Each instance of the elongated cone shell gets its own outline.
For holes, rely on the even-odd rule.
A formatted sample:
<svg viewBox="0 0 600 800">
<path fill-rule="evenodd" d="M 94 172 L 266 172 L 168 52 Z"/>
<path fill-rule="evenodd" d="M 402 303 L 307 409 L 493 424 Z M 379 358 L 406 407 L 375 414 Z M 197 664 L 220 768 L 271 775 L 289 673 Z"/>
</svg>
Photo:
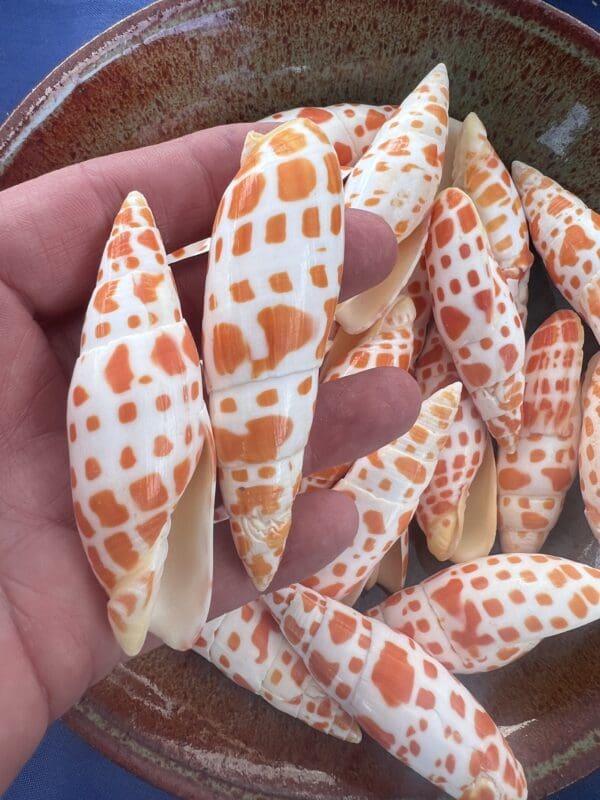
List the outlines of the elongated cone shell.
<svg viewBox="0 0 600 800">
<path fill-rule="evenodd" d="M 591 328 L 600 343 L 600 216 L 583 203 L 580 199 L 535 169 L 515 160 L 512 166 L 512 175 L 520 195 L 529 225 L 532 240 L 545 265 L 551 280 L 575 310 L 581 315 Z"/>
<path fill-rule="evenodd" d="M 517 800 L 527 795 L 525 778 L 521 767 L 491 718 L 461 683 L 410 638 L 335 601 L 298 586 L 270 596 L 268 603 L 289 642 L 303 658 L 315 680 L 350 713 L 370 736 L 394 756 L 453 797 L 463 800 Z"/>
<path fill-rule="evenodd" d="M 361 208 L 381 215 L 393 229 L 399 241 L 407 237 L 427 214 L 430 209 L 441 178 L 448 128 L 448 75 L 444 64 L 438 64 L 405 99 L 396 112 L 381 126 L 370 147 L 354 168 L 347 181 L 345 191 L 346 204 L 354 208 Z"/>
<path fill-rule="evenodd" d="M 328 137 L 335 150 L 342 168 L 352 167 L 366 150 L 381 127 L 397 110 L 397 106 L 390 105 L 380 106 L 352 103 L 341 103 L 324 107 L 298 107 L 266 117 L 262 122 L 282 122 L 297 118 L 309 119 L 320 127 Z"/>
<path fill-rule="evenodd" d="M 393 228 L 399 244 L 397 259 L 391 274 L 380 284 L 340 304 L 336 312 L 336 319 L 348 333 L 363 332 L 393 305 L 418 263 L 426 238 L 429 214 L 441 179 L 448 128 L 448 78 L 445 66 L 439 63 L 407 97 L 394 115 L 381 127 L 368 151 L 361 158 L 346 181 L 345 192 L 346 205 L 378 214 Z"/>
<path fill-rule="evenodd" d="M 456 149 L 453 167 L 454 185 L 467 193 L 473 202 L 486 231 L 491 249 L 504 279 L 521 280 L 529 270 L 533 262 L 533 256 L 529 248 L 529 240 L 526 220 L 519 195 L 509 173 L 488 139 L 486 129 L 475 113 L 471 112 L 464 120 Z"/>
<path fill-rule="evenodd" d="M 344 244 L 342 188 L 338 159 L 324 133 L 308 119 L 290 120 L 259 140 L 224 195 L 214 225 L 206 286 L 203 325 L 204 353 L 212 419 L 220 471 L 220 485 L 238 552 L 258 589 L 268 587 L 282 556 L 291 521 L 292 502 L 300 485 L 303 456 L 312 421 L 318 376 L 339 291 Z"/>
<path fill-rule="evenodd" d="M 600 352 L 589 361 L 582 390 L 583 420 L 579 450 L 579 464 L 580 486 L 585 508 L 586 518 L 595 537 L 600 541 L 600 483 L 599 479 L 600 471 L 600 417 L 598 408 L 600 393 Z"/>
<path fill-rule="evenodd" d="M 521 422 L 524 387 L 523 371 L 525 348 L 523 328 L 515 305 L 488 246 L 485 232 L 471 200 L 461 190 L 450 188 L 441 193 L 435 201 L 426 253 L 430 289 L 433 299 L 433 311 L 437 328 L 454 361 L 459 374 L 492 436 L 510 451 L 514 449 Z"/>
<path fill-rule="evenodd" d="M 417 266 L 403 290 L 402 294 L 411 298 L 415 307 L 415 319 L 413 325 L 413 344 L 411 366 L 415 363 L 423 349 L 426 338 L 427 330 L 432 314 L 432 300 L 428 282 L 426 261 L 424 253 L 420 258 Z"/>
<path fill-rule="evenodd" d="M 225 675 L 239 685 L 258 695 L 275 708 L 301 721 L 318 730 L 354 744 L 361 740 L 361 730 L 352 717 L 322 690 L 310 675 L 302 660 L 289 645 L 263 601 L 259 599 L 206 623 L 193 649 L 213 664 Z"/>
<path fill-rule="evenodd" d="M 600 570 L 559 557 L 539 554 L 500 554 L 445 569 L 416 586 L 403 589 L 366 614 L 384 621 L 393 629 L 413 638 L 431 655 L 440 660 L 448 669 L 461 673 L 470 673 L 494 670 L 515 660 L 546 638 L 600 619 Z"/>
<path fill-rule="evenodd" d="M 584 333 L 579 317 L 572 310 L 559 310 L 542 323 L 527 343 L 525 368 L 526 384 L 522 427 L 515 452 L 508 455 L 501 446 L 498 450 L 498 505 L 500 540 L 504 552 L 536 552 L 540 550 L 562 511 L 566 494 L 575 477 L 581 424 L 580 387 Z"/>
<path fill-rule="evenodd" d="M 465 507 L 473 481 L 482 463 L 488 440 L 487 430 L 469 394 L 463 387 L 459 406 L 431 480 L 421 495 L 417 512 L 417 520 L 426 537 L 429 550 L 439 561 L 452 558 L 463 534 Z M 415 367 L 415 378 L 424 397 L 429 397 L 433 392 L 459 379 L 449 352 L 445 347 L 433 323 L 429 329 L 425 346 Z M 496 528 L 496 516 L 494 512 L 490 536 L 486 536 L 483 545 L 485 552 L 479 555 L 487 555 L 494 541 Z M 495 496 L 490 499 L 495 513 Z M 483 525 L 481 516 L 477 521 L 478 526 Z"/>
<path fill-rule="evenodd" d="M 421 492 L 431 478 L 439 455 L 455 416 L 461 394 L 461 383 L 456 383 L 439 391 L 423 402 L 418 419 L 406 434 L 367 456 L 357 460 L 347 474 L 334 488 L 349 495 L 355 501 L 359 515 L 359 527 L 353 542 L 333 561 L 302 583 L 325 595 L 340 599 L 351 593 L 359 583 L 366 582 L 371 571 L 400 537 L 403 543 L 403 568 L 405 573 L 408 561 L 408 525 L 416 509 Z"/>
<path fill-rule="evenodd" d="M 354 345 L 350 350 L 344 351 L 343 344 L 337 348 L 340 339 L 352 341 L 342 329 L 339 330 L 330 354 L 324 365 L 325 375 L 322 382 L 327 382 L 352 375 L 375 367 L 395 367 L 407 370 L 411 362 L 413 342 L 413 327 L 415 316 L 415 309 L 412 300 L 407 297 L 401 297 L 396 304 L 385 317 L 375 323 Z M 311 474 L 303 481 L 302 491 L 320 488 L 329 488 L 345 475 L 351 465 L 346 463 Z"/>
<path fill-rule="evenodd" d="M 159 232 L 143 195 L 132 191 L 121 207 L 102 257 L 96 288 L 90 301 L 83 328 L 81 352 L 74 369 L 68 399 L 69 444 L 75 518 L 89 562 L 109 596 L 108 615 L 116 637 L 127 654 L 138 653 L 149 629 L 171 646 L 182 649 L 190 647 L 206 618 L 211 591 L 212 565 L 212 518 L 215 486 L 214 451 L 208 414 L 203 398 L 201 370 L 197 350 L 186 322 L 182 318 L 179 300 Z M 194 497 L 181 496 L 192 479 Z"/>
</svg>

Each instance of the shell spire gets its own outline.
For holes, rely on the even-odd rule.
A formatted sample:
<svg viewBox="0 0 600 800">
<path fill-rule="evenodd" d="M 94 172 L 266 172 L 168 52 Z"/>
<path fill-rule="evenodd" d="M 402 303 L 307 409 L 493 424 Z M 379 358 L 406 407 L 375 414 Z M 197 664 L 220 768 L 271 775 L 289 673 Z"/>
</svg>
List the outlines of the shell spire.
<svg viewBox="0 0 600 800">
<path fill-rule="evenodd" d="M 238 173 L 225 192 L 214 223 L 206 285 L 203 324 L 203 347 L 222 493 L 237 550 L 257 589 L 266 590 L 282 557 L 291 522 L 292 504 L 300 485 L 304 452 L 312 422 L 318 377 L 339 292 L 344 246 L 342 181 L 337 157 L 326 135 L 309 119 L 294 119 L 264 136 L 255 136 Z"/>
<path fill-rule="evenodd" d="M 263 601 L 259 599 L 206 623 L 193 649 L 214 665 L 233 682 L 258 695 L 275 708 L 318 730 L 347 742 L 356 743 L 361 740 L 360 728 L 350 715 L 322 690 L 310 675 L 302 660 L 289 645 Z"/>
<path fill-rule="evenodd" d="M 211 593 L 212 569 L 212 525 L 215 483 L 214 447 L 208 414 L 203 397 L 200 361 L 192 335 L 182 315 L 179 300 L 159 232 L 144 197 L 138 192 L 129 193 L 117 216 L 100 265 L 97 285 L 90 301 L 83 328 L 81 352 L 75 366 L 69 391 L 67 415 L 72 489 L 76 521 L 89 562 L 109 596 L 108 614 L 115 636 L 128 655 L 139 652 L 149 629 L 170 645 L 181 650 L 190 647 L 207 616 Z"/>
<path fill-rule="evenodd" d="M 539 554 L 499 554 L 444 569 L 416 586 L 405 588 L 387 598 L 384 602 L 368 611 L 368 615 L 383 621 L 394 630 L 405 634 L 417 642 L 448 669 L 460 673 L 473 673 L 495 670 L 519 658 L 546 638 L 600 619 L 600 570 L 559 557 Z"/>
<path fill-rule="evenodd" d="M 491 434 L 510 451 L 514 449 L 521 425 L 524 390 L 524 374 L 525 339 L 521 321 L 513 300 L 490 251 L 485 232 L 472 201 L 460 189 L 450 188 L 443 191 L 435 201 L 426 252 L 427 266 L 436 326 L 455 363 L 458 372 Z"/>
<path fill-rule="evenodd" d="M 316 682 L 356 719 L 366 733 L 394 756 L 454 798 L 481 800 L 523 800 L 527 797 L 526 783 L 522 768 L 491 718 L 461 683 L 411 639 L 374 619 L 368 619 L 355 610 L 309 590 L 294 586 L 268 597 L 267 602 L 288 641 L 301 656 Z"/>
</svg>

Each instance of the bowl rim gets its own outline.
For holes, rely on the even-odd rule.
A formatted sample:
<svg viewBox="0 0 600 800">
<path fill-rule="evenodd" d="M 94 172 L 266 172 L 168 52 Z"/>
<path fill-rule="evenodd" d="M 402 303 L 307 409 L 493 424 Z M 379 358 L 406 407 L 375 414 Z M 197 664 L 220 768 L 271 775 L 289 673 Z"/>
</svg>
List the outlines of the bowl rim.
<svg viewBox="0 0 600 800">
<path fill-rule="evenodd" d="M 157 0 L 122 19 L 85 43 L 60 63 L 25 96 L 0 126 L 0 175 L 4 172 L 30 134 L 80 85 L 113 60 L 154 38 L 169 35 L 170 19 L 180 18 L 182 14 L 198 12 L 210 4 L 210 0 Z M 542 0 L 486 0 L 487 4 L 513 17 L 528 20 L 577 45 L 595 59 L 600 59 L 600 33 L 571 15 Z"/>
</svg>

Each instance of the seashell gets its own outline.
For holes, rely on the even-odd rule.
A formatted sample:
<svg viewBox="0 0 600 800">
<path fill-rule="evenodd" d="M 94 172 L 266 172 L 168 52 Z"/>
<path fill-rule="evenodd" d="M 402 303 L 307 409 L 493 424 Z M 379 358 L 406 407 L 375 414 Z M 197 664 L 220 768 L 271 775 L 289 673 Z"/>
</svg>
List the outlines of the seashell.
<svg viewBox="0 0 600 800">
<path fill-rule="evenodd" d="M 402 296 L 386 316 L 377 321 L 364 335 L 351 337 L 340 327 L 323 366 L 324 377 L 322 382 L 328 382 L 373 368 L 382 367 L 395 367 L 407 370 L 412 357 L 413 329 L 415 310 L 412 300 Z M 320 488 L 329 488 L 345 475 L 352 464 L 347 463 L 324 469 L 303 479 L 302 492 Z"/>
<path fill-rule="evenodd" d="M 320 127 L 330 140 L 335 150 L 342 168 L 352 167 L 366 150 L 381 127 L 396 111 L 398 107 L 391 105 L 377 106 L 354 103 L 341 103 L 324 107 L 300 107 L 277 113 L 264 118 L 261 122 L 282 122 L 297 118 L 309 119 Z"/>
<path fill-rule="evenodd" d="M 444 569 L 416 586 L 403 589 L 369 611 L 367 615 L 383 621 L 394 630 L 410 637 L 451 671 L 465 674 L 495 670 L 519 658 L 546 638 L 600 619 L 600 570 L 559 557 L 539 554 L 500 554 Z"/>
<path fill-rule="evenodd" d="M 416 422 L 407 433 L 369 455 L 357 460 L 345 477 L 336 484 L 334 489 L 348 494 L 356 504 L 359 516 L 359 526 L 353 542 L 337 558 L 314 575 L 304 580 L 303 584 L 328 596 L 341 599 L 364 587 L 372 571 L 395 542 L 401 538 L 404 576 L 408 561 L 408 525 L 416 509 L 421 492 L 429 482 L 455 416 L 461 394 L 461 383 L 456 383 L 442 389 L 423 402 Z"/>
<path fill-rule="evenodd" d="M 579 460 L 580 486 L 585 508 L 585 515 L 589 525 L 596 539 L 600 542 L 600 484 L 598 479 L 600 451 L 600 423 L 597 400 L 600 395 L 600 353 L 596 353 L 588 364 L 582 390 L 583 423 L 581 430 L 581 439 L 579 447 Z"/>
<path fill-rule="evenodd" d="M 520 195 L 529 225 L 532 240 L 545 265 L 552 282 L 576 311 L 590 326 L 596 338 L 600 343 L 600 216 L 584 204 L 581 200 L 535 169 L 515 160 L 512 166 L 512 175 Z"/>
<path fill-rule="evenodd" d="M 486 130 L 477 115 L 472 112 L 464 119 L 456 148 L 453 166 L 453 184 L 469 195 L 474 204 L 487 235 L 490 247 L 504 280 L 512 279 L 518 282 L 527 276 L 533 263 L 533 256 L 529 248 L 529 239 L 526 219 L 518 192 L 509 173 L 488 139 Z"/>
<path fill-rule="evenodd" d="M 430 483 L 422 492 L 416 514 L 419 525 L 425 534 L 430 552 L 440 561 L 449 559 L 460 561 L 487 555 L 493 546 L 496 534 L 496 473 L 493 450 L 486 427 L 464 386 L 459 406 Z M 433 323 L 429 329 L 425 346 L 415 366 L 414 374 L 424 398 L 459 379 L 451 357 Z"/>
<path fill-rule="evenodd" d="M 222 496 L 229 515 L 236 548 L 252 580 L 261 591 L 267 588 L 277 568 L 291 523 L 292 503 L 300 485 L 304 450 L 312 422 L 318 376 L 339 291 L 344 247 L 342 188 L 338 159 L 324 133 L 308 119 L 291 120 L 266 135 L 259 137 L 221 201 L 214 225 L 206 284 L 203 324 L 204 353 Z"/>
<path fill-rule="evenodd" d="M 503 552 L 538 552 L 560 516 L 567 492 L 574 480 L 577 468 L 577 456 L 581 426 L 580 387 L 584 334 L 580 320 L 572 310 L 559 310 L 542 323 L 527 343 L 525 368 L 526 384 L 522 427 L 515 452 L 509 454 L 500 446 L 498 450 L 498 507 L 500 540 Z"/>
<path fill-rule="evenodd" d="M 433 300 L 433 312 L 437 328 L 454 361 L 459 374 L 492 436 L 510 452 L 514 450 L 521 423 L 524 383 L 523 371 L 525 342 L 522 324 L 511 296 L 488 246 L 485 232 L 471 200 L 461 190 L 450 188 L 443 191 L 435 201 L 426 253 L 430 289 Z"/>
<path fill-rule="evenodd" d="M 362 739 L 360 728 L 350 715 L 340 707 L 338 702 L 321 689 L 310 675 L 302 660 L 289 645 L 263 601 L 258 599 L 205 624 L 193 649 L 210 662 L 235 683 L 258 695 L 275 708 L 301 721 L 318 730 L 348 742 L 357 743 Z"/>
<path fill-rule="evenodd" d="M 267 602 L 288 641 L 302 658 L 316 682 L 353 716 L 366 733 L 394 756 L 454 798 L 469 799 L 520 800 L 527 797 L 526 782 L 522 768 L 491 718 L 462 684 L 409 637 L 391 629 L 376 619 L 368 619 L 355 610 L 297 585 L 268 597 Z"/>
<path fill-rule="evenodd" d="M 394 229 L 399 245 L 395 265 L 386 279 L 376 286 L 339 304 L 335 318 L 349 334 L 364 332 L 394 304 L 418 263 L 426 240 L 429 214 L 441 179 L 448 128 L 448 78 L 445 66 L 439 63 L 407 97 L 394 115 L 381 126 L 369 149 L 357 163 L 346 182 L 345 189 L 346 206 L 372 211 L 380 216 Z"/>
<path fill-rule="evenodd" d="M 97 284 L 87 309 L 81 340 L 81 353 L 75 365 L 68 396 L 67 416 L 72 489 L 76 521 L 90 565 L 109 597 L 108 616 L 117 640 L 129 656 L 140 651 L 149 630 L 175 649 L 190 648 L 206 618 L 211 596 L 213 515 L 215 484 L 214 448 L 208 414 L 203 397 L 200 361 L 191 333 L 181 314 L 181 307 L 162 241 L 144 196 L 131 191 L 119 211 L 101 260 Z"/>
</svg>

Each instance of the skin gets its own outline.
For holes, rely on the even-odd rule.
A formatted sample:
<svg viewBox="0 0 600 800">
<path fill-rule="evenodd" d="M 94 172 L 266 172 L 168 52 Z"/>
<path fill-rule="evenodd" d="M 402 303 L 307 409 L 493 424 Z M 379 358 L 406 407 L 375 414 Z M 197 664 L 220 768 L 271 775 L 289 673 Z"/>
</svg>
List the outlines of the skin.
<svg viewBox="0 0 600 800">
<path fill-rule="evenodd" d="M 0 791 L 4 790 L 41 739 L 48 724 L 67 710 L 91 686 L 111 670 L 121 656 L 105 616 L 106 597 L 88 567 L 73 521 L 65 423 L 67 387 L 77 354 L 84 310 L 95 282 L 99 259 L 115 214 L 127 193 L 135 188 L 144 194 L 152 208 L 168 252 L 209 234 L 219 198 L 236 171 L 248 125 L 234 125 L 202 132 L 156 146 L 100 158 L 52 173 L 0 193 L 0 408 L 0 443 L 0 651 L 5 654 L 0 664 Z M 304 474 L 368 453 L 408 430 L 418 412 L 418 393 L 414 382 L 401 370 L 383 368 L 332 383 L 319 392 L 314 423 L 305 457 Z M 357 525 L 356 509 L 350 499 L 338 493 L 316 492 L 296 502 L 290 542 L 273 588 L 311 574 L 353 540 Z M 347 213 L 347 254 L 342 291 L 347 298 L 383 279 L 392 268 L 396 239 L 384 223 L 365 212 Z M 219 615 L 257 596 L 239 563 L 230 537 L 221 523 L 215 530 L 215 587 L 210 616 Z M 176 268 L 183 313 L 198 342 L 206 261 L 200 258 Z M 324 524 L 330 534 L 321 537 Z"/>
</svg>

